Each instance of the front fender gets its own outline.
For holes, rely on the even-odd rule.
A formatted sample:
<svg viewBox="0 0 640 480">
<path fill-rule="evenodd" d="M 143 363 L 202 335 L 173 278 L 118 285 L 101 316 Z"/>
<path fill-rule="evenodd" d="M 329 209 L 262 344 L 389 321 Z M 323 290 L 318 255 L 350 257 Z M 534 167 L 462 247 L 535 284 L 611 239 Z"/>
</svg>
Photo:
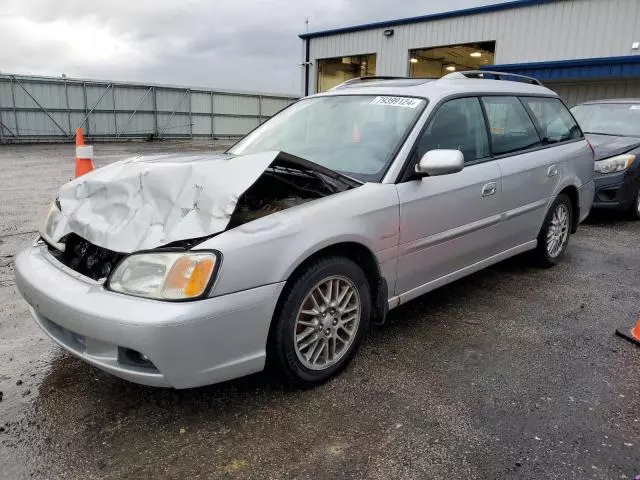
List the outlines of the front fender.
<svg viewBox="0 0 640 480">
<path fill-rule="evenodd" d="M 380 264 L 394 261 L 399 237 L 399 202 L 395 185 L 389 184 L 367 184 L 356 188 L 294 207 L 254 221 L 225 232 L 199 245 L 196 249 L 217 249 L 223 254 L 223 260 L 212 295 L 217 296 L 287 280 L 293 271 L 310 256 L 326 247 L 345 242 L 359 243 L 375 254 Z M 388 275 L 395 274 L 395 268 L 381 268 Z"/>
</svg>

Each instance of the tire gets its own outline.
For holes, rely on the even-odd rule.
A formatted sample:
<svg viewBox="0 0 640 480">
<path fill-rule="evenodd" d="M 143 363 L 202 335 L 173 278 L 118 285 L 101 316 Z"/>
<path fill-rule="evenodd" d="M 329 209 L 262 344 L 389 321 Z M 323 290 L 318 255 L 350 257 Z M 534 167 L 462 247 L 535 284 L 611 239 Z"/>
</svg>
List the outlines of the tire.
<svg viewBox="0 0 640 480">
<path fill-rule="evenodd" d="M 571 233 L 571 227 L 573 223 L 573 209 L 572 204 L 569 198 L 566 194 L 560 194 L 553 202 L 545 218 L 537 239 L 537 246 L 534 254 L 536 262 L 541 266 L 547 268 L 556 265 L 565 253 Z"/>
<path fill-rule="evenodd" d="M 269 366 L 278 370 L 290 384 L 304 388 L 309 388 L 321 384 L 334 376 L 347 366 L 355 354 L 369 325 L 371 312 L 371 298 L 369 282 L 361 268 L 355 262 L 343 257 L 330 257 L 316 261 L 295 277 L 285 289 L 274 318 L 267 346 L 267 359 Z M 331 308 L 345 293 L 335 310 Z M 312 292 L 316 302 L 311 297 Z M 311 341 L 310 346 L 304 346 Z"/>
<path fill-rule="evenodd" d="M 632 203 L 631 207 L 629 211 L 629 218 L 632 220 L 640 220 L 640 188 L 636 194 L 635 199 Z"/>
</svg>

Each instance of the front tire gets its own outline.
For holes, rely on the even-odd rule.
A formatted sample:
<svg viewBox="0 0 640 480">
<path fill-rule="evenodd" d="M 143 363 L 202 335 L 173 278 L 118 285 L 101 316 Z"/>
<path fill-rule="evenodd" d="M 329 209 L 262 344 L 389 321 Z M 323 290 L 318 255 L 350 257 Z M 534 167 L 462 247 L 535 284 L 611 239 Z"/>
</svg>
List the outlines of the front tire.
<svg viewBox="0 0 640 480">
<path fill-rule="evenodd" d="M 343 257 L 332 257 L 318 260 L 295 277 L 285 290 L 271 330 L 268 345 L 268 362 L 281 372 L 290 383 L 305 388 L 313 387 L 326 381 L 345 368 L 354 356 L 369 325 L 371 310 L 371 297 L 369 283 L 362 269 L 355 262 Z"/>
<path fill-rule="evenodd" d="M 538 244 L 535 253 L 536 260 L 542 267 L 551 267 L 557 264 L 564 254 L 568 244 L 571 232 L 571 226 L 573 223 L 573 210 L 571 202 L 569 198 L 566 194 L 560 194 L 555 200 L 551 206 L 544 221 L 537 240 Z"/>
<path fill-rule="evenodd" d="M 640 220 L 640 189 L 639 189 L 635 197 L 635 199 L 630 209 L 629 214 L 631 220 Z"/>
</svg>

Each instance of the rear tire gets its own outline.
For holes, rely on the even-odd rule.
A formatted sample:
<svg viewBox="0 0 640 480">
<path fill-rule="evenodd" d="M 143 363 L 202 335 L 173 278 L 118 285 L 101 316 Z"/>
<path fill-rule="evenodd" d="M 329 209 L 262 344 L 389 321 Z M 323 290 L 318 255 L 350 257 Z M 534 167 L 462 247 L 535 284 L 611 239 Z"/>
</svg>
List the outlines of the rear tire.
<svg viewBox="0 0 640 480">
<path fill-rule="evenodd" d="M 571 226 L 573 223 L 573 210 L 571 202 L 569 198 L 566 194 L 560 194 L 554 201 L 546 216 L 537 239 L 538 244 L 534 253 L 536 261 L 540 266 L 547 268 L 556 265 L 565 253 L 571 233 Z"/>
<path fill-rule="evenodd" d="M 299 387 L 308 388 L 321 384 L 334 376 L 347 366 L 355 354 L 369 325 L 371 312 L 371 298 L 369 282 L 362 269 L 355 262 L 343 257 L 330 257 L 316 261 L 295 277 L 287 287 L 274 317 L 267 347 L 267 358 L 270 366 L 275 367 L 291 383 Z"/>
</svg>

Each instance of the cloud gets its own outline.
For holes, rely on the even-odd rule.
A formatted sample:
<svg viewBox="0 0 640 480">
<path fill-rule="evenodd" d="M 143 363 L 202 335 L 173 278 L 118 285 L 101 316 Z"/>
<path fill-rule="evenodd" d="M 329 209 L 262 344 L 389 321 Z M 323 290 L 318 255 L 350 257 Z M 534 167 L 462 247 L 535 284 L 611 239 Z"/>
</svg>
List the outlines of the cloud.
<svg viewBox="0 0 640 480">
<path fill-rule="evenodd" d="M 173 83 L 242 90 L 300 93 L 302 44 L 297 35 L 304 30 L 304 18 L 310 18 L 310 30 L 317 30 L 484 4 L 484 0 L 405 0 L 401 3 L 381 0 L 185 0 L 178 2 L 170 0 L 98 0 L 88 3 L 83 0 L 67 0 L 60 2 L 45 0 L 4 0 L 0 21 L 0 44 L 7 47 L 0 49 L 0 64 L 4 72 L 49 75 L 65 74 L 75 77 L 159 83 Z"/>
</svg>

